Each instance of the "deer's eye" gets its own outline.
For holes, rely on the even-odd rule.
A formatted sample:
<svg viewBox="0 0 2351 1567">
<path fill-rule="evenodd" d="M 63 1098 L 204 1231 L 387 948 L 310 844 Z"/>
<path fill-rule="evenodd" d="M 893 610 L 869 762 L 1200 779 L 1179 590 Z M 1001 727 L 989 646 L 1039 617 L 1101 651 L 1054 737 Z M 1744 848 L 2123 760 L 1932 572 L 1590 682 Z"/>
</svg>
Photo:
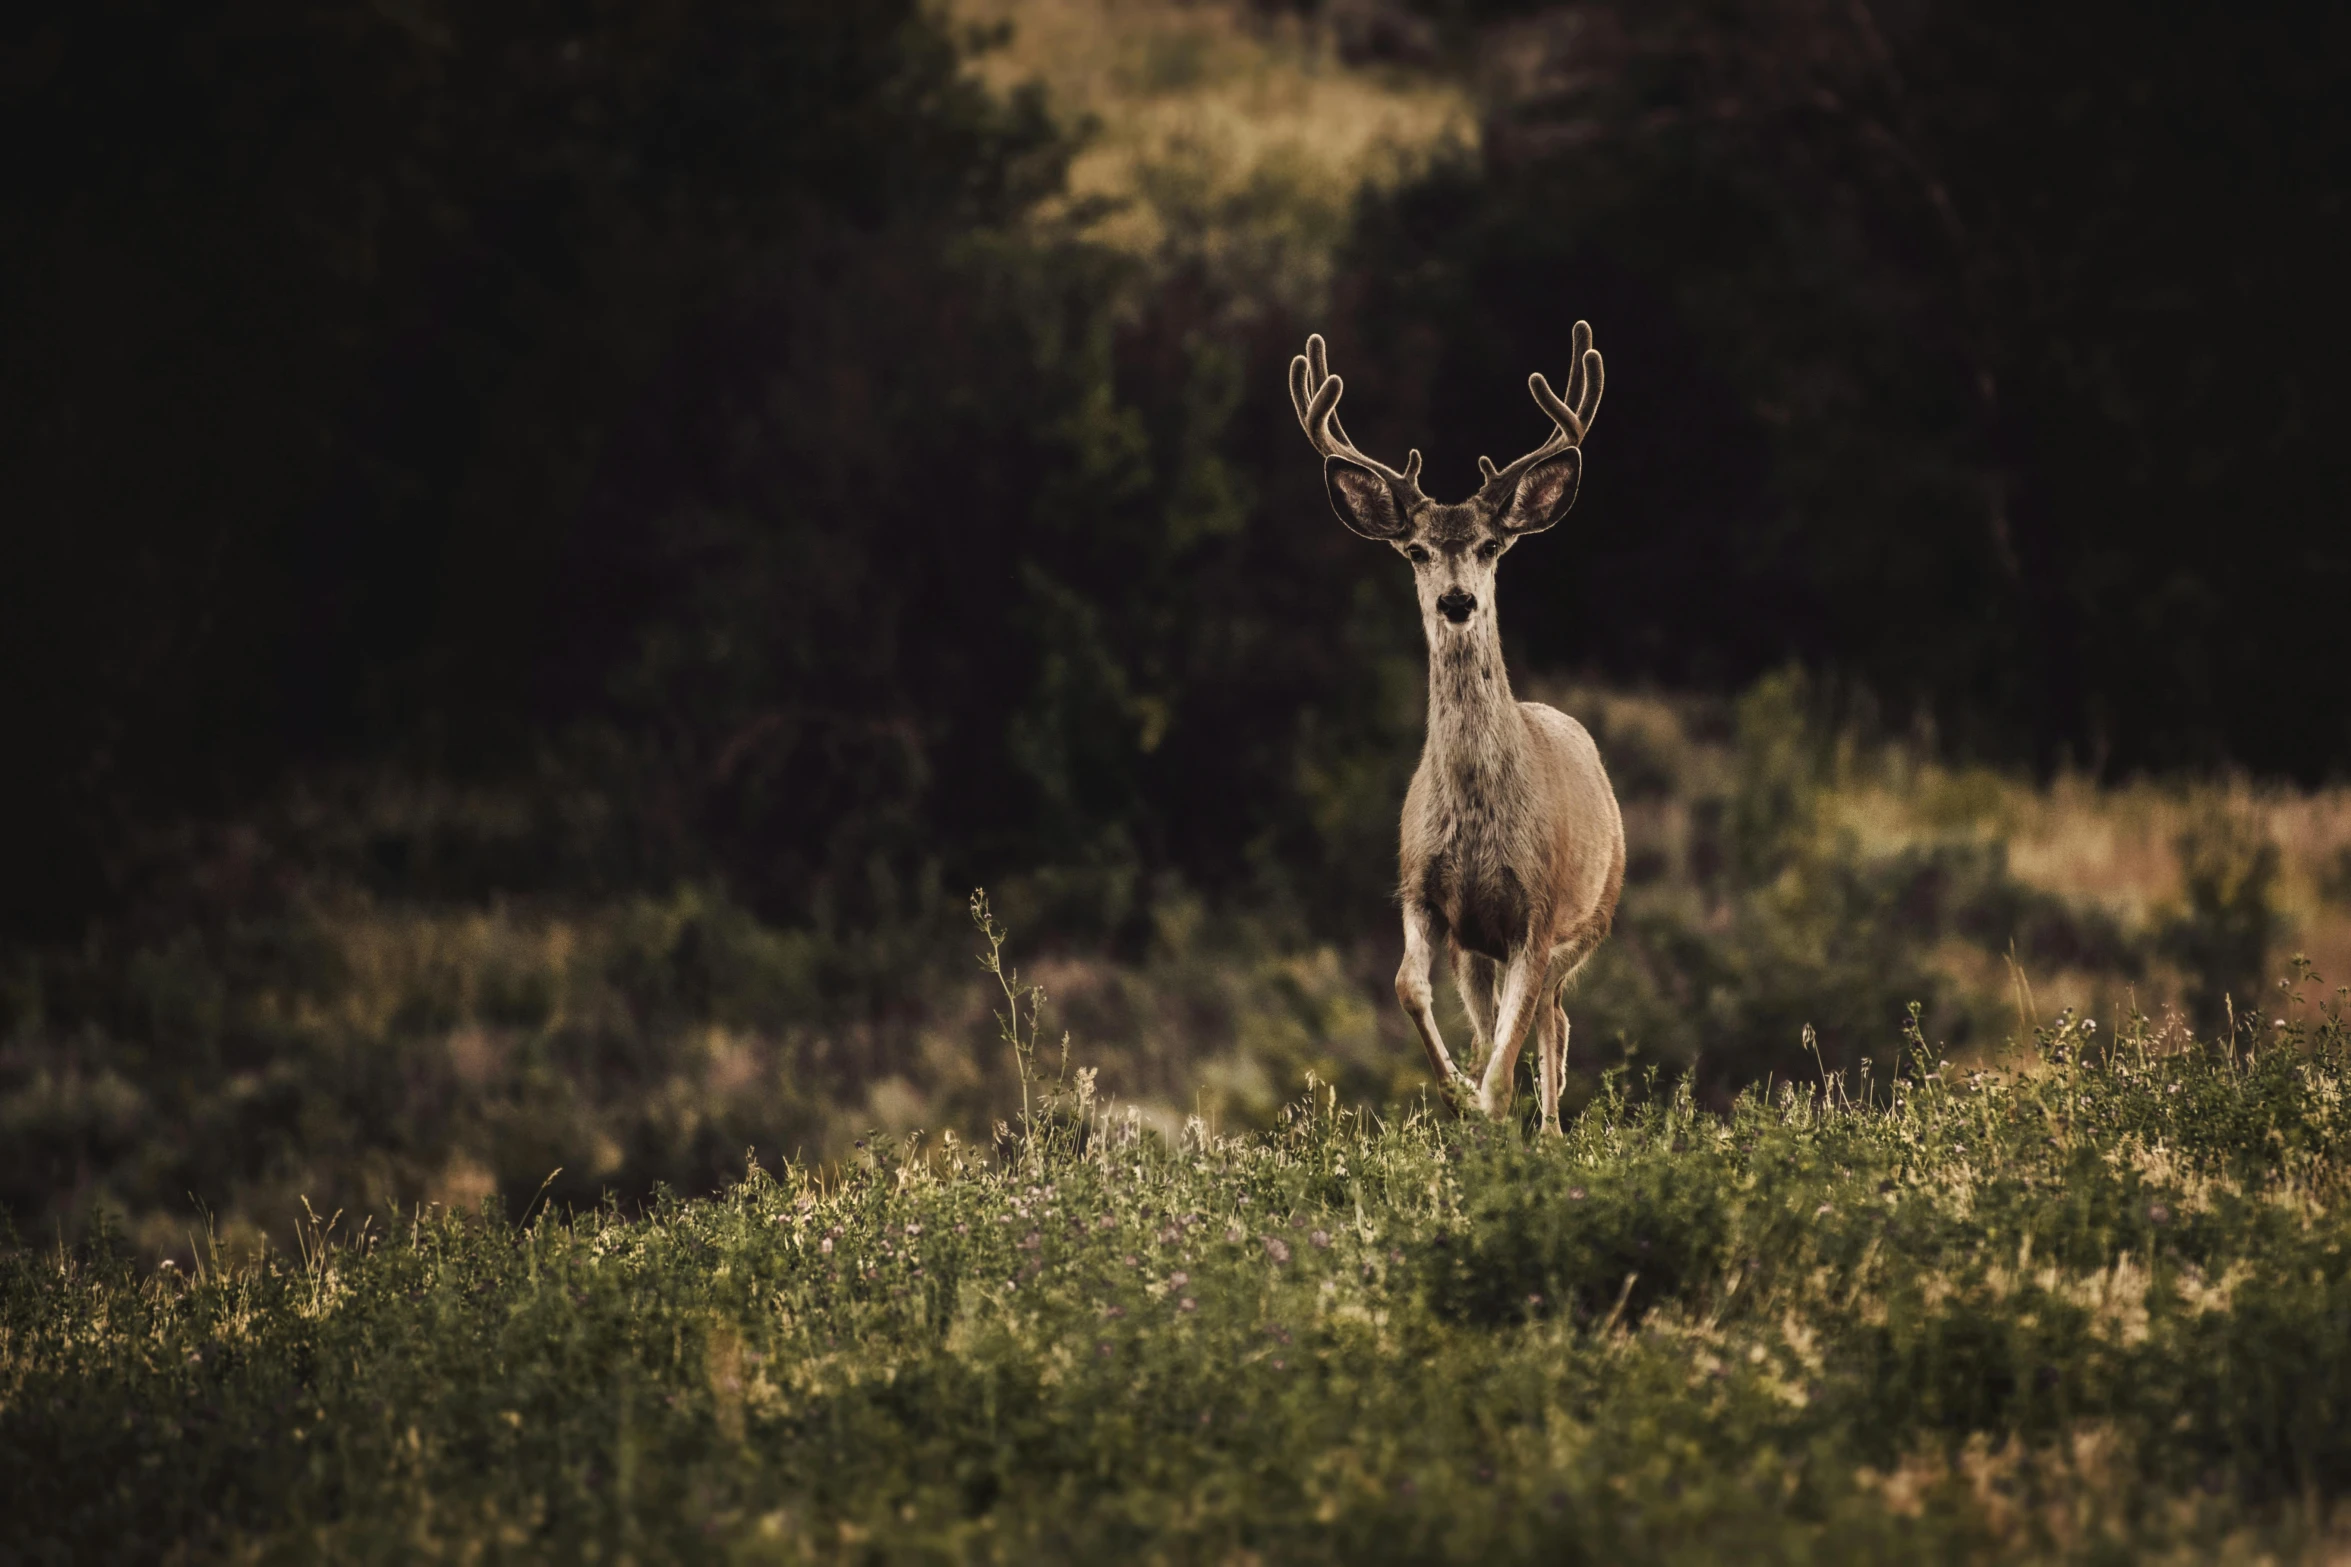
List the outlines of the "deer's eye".
<svg viewBox="0 0 2351 1567">
<path fill-rule="evenodd" d="M 1426 563 L 1430 558 L 1427 550 L 1423 547 L 1416 544 L 1408 547 L 1406 553 L 1409 560 L 1416 565 Z"/>
<path fill-rule="evenodd" d="M 1486 560 L 1492 560 L 1500 553 L 1502 547 L 1500 541 L 1489 539 L 1480 544 L 1477 552 L 1480 558 Z"/>
</svg>

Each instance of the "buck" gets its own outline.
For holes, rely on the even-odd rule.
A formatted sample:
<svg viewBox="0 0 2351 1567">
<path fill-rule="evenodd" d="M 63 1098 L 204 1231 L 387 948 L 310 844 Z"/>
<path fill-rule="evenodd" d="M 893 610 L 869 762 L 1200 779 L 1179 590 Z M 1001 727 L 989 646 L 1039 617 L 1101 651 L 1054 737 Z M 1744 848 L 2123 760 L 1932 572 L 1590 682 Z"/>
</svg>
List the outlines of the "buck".
<svg viewBox="0 0 2351 1567">
<path fill-rule="evenodd" d="M 1400 861 L 1405 952 L 1395 986 L 1443 1089 L 1457 1102 L 1498 1118 L 1510 1112 L 1517 1060 L 1530 1026 L 1536 1031 L 1539 1126 L 1556 1133 L 1570 1030 L 1561 998 L 1566 985 L 1609 931 L 1622 886 L 1626 855 L 1620 811 L 1596 747 L 1583 725 L 1547 705 L 1513 700 L 1495 618 L 1498 562 L 1520 537 L 1550 528 L 1570 509 L 1580 484 L 1582 443 L 1602 396 L 1603 365 L 1587 323 L 1576 323 L 1565 399 L 1537 371 L 1528 388 L 1556 428 L 1545 442 L 1502 469 L 1481 455 L 1482 486 L 1463 504 L 1435 503 L 1420 488 L 1421 453 L 1414 449 L 1400 472 L 1356 449 L 1336 415 L 1344 383 L 1328 371 L 1325 342 L 1316 334 L 1290 366 L 1290 391 L 1300 423 L 1323 460 L 1327 492 L 1338 518 L 1359 535 L 1391 545 L 1412 564 L 1429 651 L 1430 683 L 1425 746 L 1402 809 Z M 1436 936 L 1444 936 L 1472 1028 L 1475 1083 L 1454 1064 L 1434 1016 L 1431 971 Z"/>
</svg>

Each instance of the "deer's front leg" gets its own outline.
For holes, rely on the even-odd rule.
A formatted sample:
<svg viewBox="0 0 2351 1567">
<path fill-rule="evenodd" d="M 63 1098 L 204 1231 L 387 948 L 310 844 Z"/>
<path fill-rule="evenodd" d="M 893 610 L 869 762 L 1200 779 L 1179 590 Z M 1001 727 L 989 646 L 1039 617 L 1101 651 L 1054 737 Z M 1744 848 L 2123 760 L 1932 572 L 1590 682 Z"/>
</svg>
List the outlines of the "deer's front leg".
<svg viewBox="0 0 2351 1567">
<path fill-rule="evenodd" d="M 1547 955 L 1535 952 L 1531 944 L 1512 955 L 1504 971 L 1492 1050 L 1478 1093 L 1479 1107 L 1489 1118 L 1499 1119 L 1508 1113 L 1513 1092 L 1515 1063 L 1535 1016 L 1548 966 Z"/>
<path fill-rule="evenodd" d="M 1429 911 L 1408 899 L 1404 914 L 1405 952 L 1395 980 L 1398 999 L 1415 1025 L 1441 1088 L 1452 1099 L 1469 1086 L 1453 1062 L 1444 1043 L 1433 1011 L 1432 960 Z"/>
<path fill-rule="evenodd" d="M 1478 1073 L 1490 1055 L 1500 966 L 1491 959 L 1456 946 L 1453 951 L 1453 968 L 1457 986 L 1471 1030 L 1471 1055 L 1464 1068 L 1468 1074 Z"/>
</svg>

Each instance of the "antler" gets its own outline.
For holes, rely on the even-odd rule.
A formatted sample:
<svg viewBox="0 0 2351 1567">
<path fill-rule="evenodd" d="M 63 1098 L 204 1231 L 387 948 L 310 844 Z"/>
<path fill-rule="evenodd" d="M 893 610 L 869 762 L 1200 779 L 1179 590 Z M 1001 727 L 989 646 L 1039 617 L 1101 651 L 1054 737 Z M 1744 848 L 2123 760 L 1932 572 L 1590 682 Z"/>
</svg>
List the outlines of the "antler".
<svg viewBox="0 0 2351 1567">
<path fill-rule="evenodd" d="M 1604 383 L 1602 355 L 1592 347 L 1592 331 L 1587 321 L 1577 321 L 1572 332 L 1572 360 L 1566 400 L 1555 394 L 1540 371 L 1529 375 L 1529 392 L 1557 426 L 1551 436 L 1540 446 L 1500 470 L 1484 455 L 1478 459 L 1488 489 L 1506 500 L 1527 468 L 1568 448 L 1581 445 L 1599 405 Z"/>
<path fill-rule="evenodd" d="M 1326 344 L 1318 333 L 1308 338 L 1305 353 L 1293 358 L 1290 367 L 1290 391 L 1298 419 L 1317 452 L 1325 458 L 1339 456 L 1382 475 L 1418 497 L 1422 455 L 1417 449 L 1410 451 L 1405 469 L 1400 472 L 1366 455 L 1349 440 L 1335 410 L 1345 387 L 1342 379 L 1328 373 Z"/>
</svg>

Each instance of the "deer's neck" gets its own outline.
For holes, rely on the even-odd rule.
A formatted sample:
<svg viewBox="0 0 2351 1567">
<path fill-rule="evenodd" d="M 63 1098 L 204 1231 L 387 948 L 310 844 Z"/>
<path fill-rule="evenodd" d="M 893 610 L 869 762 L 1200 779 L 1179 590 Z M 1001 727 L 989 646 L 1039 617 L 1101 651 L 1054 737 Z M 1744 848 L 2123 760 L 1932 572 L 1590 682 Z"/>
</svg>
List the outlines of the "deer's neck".
<svg viewBox="0 0 2351 1567">
<path fill-rule="evenodd" d="M 1527 766 L 1527 738 L 1506 674 L 1495 616 L 1489 611 L 1479 617 L 1474 628 L 1457 628 L 1441 622 L 1430 623 L 1430 689 L 1425 760 L 1433 767 L 1433 782 L 1446 791 L 1491 797 L 1499 784 L 1505 793 Z"/>
</svg>

